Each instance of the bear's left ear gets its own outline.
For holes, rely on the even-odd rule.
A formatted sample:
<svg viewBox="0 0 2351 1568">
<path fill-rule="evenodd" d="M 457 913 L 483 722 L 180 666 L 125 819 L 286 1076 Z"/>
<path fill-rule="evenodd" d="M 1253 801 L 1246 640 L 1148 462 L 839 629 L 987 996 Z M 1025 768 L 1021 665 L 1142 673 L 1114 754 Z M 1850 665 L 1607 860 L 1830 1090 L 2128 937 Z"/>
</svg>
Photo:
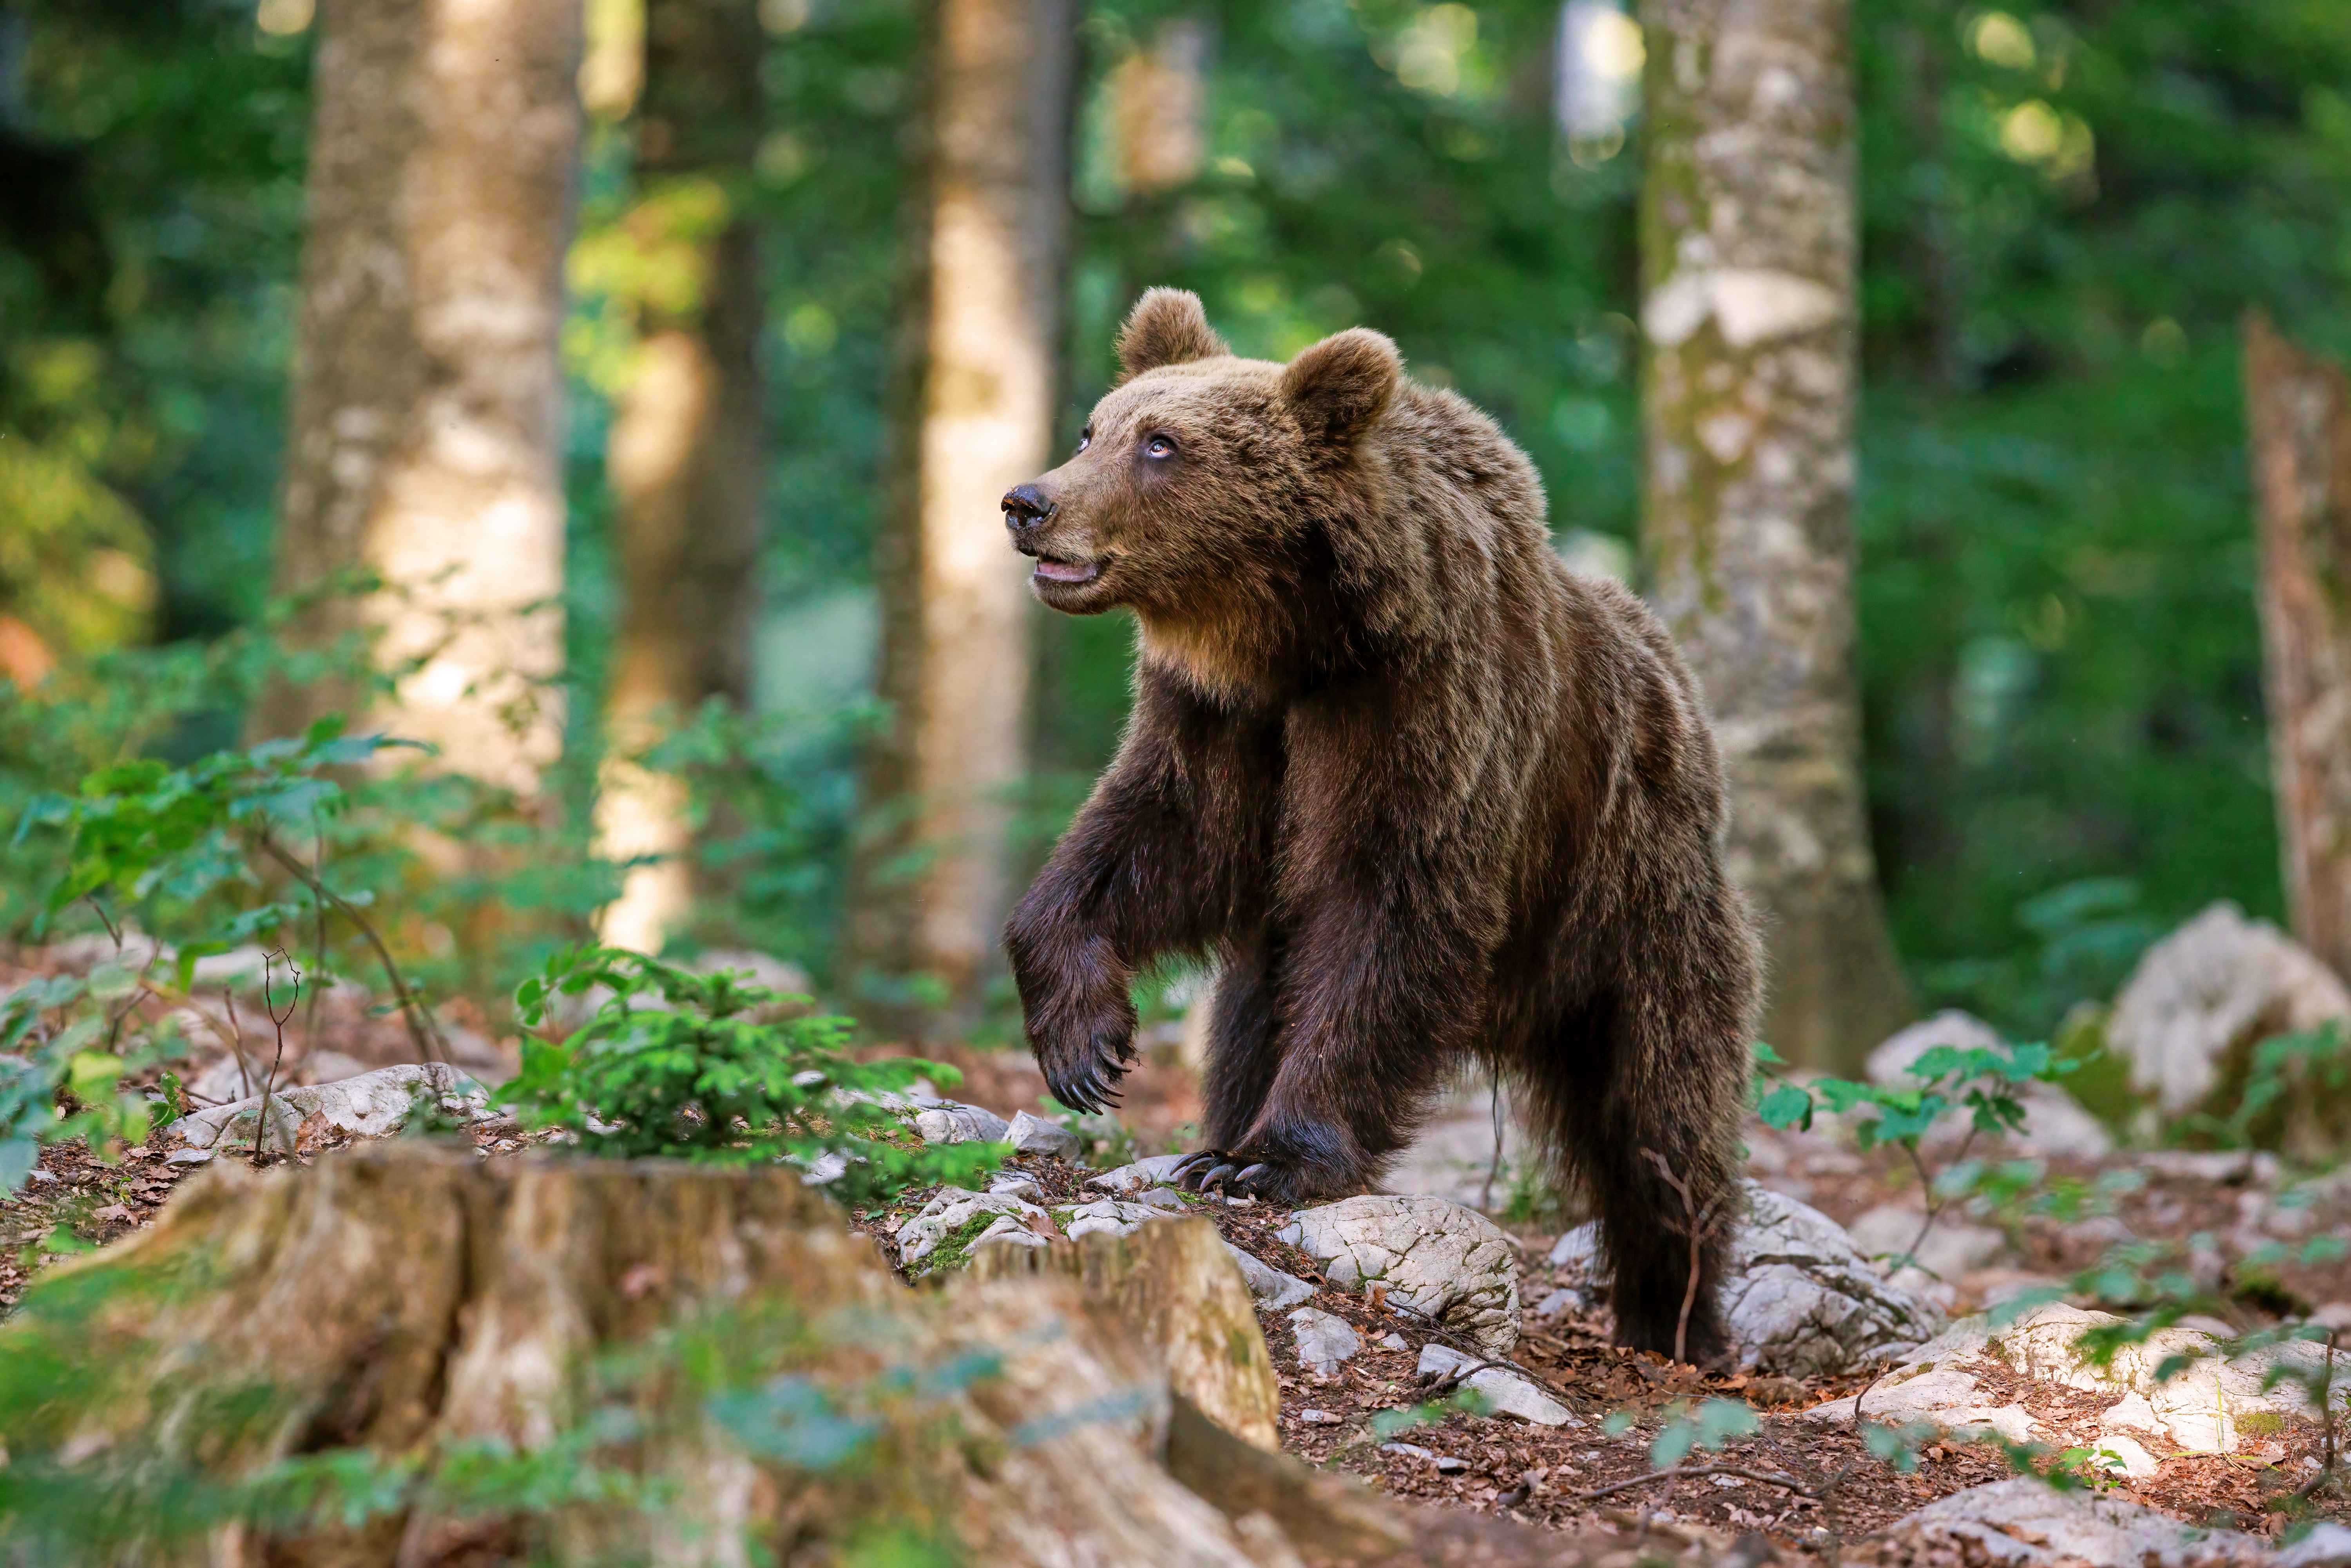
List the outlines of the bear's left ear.
<svg viewBox="0 0 2351 1568">
<path fill-rule="evenodd" d="M 1349 446 L 1386 405 L 1403 374 L 1401 357 L 1393 340 L 1376 331 L 1357 327 L 1329 337 L 1301 352 L 1285 370 L 1280 392 L 1312 440 Z"/>
</svg>

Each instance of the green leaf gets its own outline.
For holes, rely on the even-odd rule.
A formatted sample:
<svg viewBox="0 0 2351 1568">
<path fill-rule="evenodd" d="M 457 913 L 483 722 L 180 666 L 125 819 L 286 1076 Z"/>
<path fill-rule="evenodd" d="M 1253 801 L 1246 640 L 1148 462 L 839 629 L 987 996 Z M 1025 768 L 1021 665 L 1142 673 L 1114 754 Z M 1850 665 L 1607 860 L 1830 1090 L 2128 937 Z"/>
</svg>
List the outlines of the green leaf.
<svg viewBox="0 0 2351 1568">
<path fill-rule="evenodd" d="M 1812 1128 L 1815 1100 L 1811 1092 L 1795 1084 L 1782 1082 L 1761 1099 L 1757 1107 L 1758 1116 L 1768 1125 L 1781 1129 L 1800 1126 L 1807 1132 Z"/>
</svg>

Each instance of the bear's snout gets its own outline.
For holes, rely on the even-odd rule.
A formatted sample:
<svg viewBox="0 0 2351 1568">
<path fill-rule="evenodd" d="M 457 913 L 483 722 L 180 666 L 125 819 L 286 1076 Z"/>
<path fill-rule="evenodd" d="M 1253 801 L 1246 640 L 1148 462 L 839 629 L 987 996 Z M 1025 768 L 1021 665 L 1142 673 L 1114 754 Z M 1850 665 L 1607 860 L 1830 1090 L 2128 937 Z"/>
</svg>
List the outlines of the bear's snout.
<svg viewBox="0 0 2351 1568">
<path fill-rule="evenodd" d="M 1057 506 L 1036 483 L 1016 486 L 1005 495 L 1000 504 L 1016 547 L 1025 553 L 1035 554 L 1032 533 L 1053 515 Z"/>
</svg>

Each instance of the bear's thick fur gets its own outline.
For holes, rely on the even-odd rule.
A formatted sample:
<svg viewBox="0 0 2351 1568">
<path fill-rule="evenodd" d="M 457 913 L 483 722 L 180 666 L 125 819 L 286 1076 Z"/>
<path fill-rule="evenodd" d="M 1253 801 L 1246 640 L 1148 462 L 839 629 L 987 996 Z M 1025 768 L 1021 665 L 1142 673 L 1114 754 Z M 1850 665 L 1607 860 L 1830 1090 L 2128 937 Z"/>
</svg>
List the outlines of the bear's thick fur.
<svg viewBox="0 0 2351 1568">
<path fill-rule="evenodd" d="M 1132 976 L 1162 953 L 1212 954 L 1218 963 L 1205 1090 L 1211 1159 L 1190 1176 L 1284 1203 L 1360 1189 L 1375 1178 L 1449 1072 L 1471 1058 L 1500 1069 L 1559 1168 L 1593 1200 L 1612 1268 L 1620 1341 L 1671 1352 L 1690 1282 L 1690 1224 L 1661 1162 L 1702 1210 L 1703 1270 L 1687 1335 L 1695 1360 L 1725 1350 L 1715 1288 L 1736 1197 L 1733 1153 L 1759 984 L 1756 937 L 1717 852 L 1725 794 L 1708 720 L 1690 677 L 1654 616 L 1621 586 L 1573 575 L 1551 549 L 1538 476 L 1498 426 L 1456 394 L 1411 383 L 1389 339 L 1364 329 L 1339 333 L 1283 365 L 1233 357 L 1191 294 L 1155 288 L 1136 305 L 1118 345 L 1125 371 L 1067 464 L 1005 497 L 1006 517 L 1044 603 L 1076 614 L 1132 606 L 1142 623 L 1134 708 L 1118 755 L 1008 922 L 1007 940 L 1033 1048 L 1056 1097 L 1075 1107 L 1102 1105 L 1133 1054 Z"/>
</svg>

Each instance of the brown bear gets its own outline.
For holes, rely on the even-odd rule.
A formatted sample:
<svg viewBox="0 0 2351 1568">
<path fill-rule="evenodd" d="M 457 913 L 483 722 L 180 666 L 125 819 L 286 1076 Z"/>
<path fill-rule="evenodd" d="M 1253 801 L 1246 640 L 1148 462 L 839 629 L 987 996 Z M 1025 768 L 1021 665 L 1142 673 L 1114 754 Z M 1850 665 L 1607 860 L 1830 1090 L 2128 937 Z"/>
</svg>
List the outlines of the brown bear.
<svg viewBox="0 0 2351 1568">
<path fill-rule="evenodd" d="M 1601 1223 L 1621 1343 L 1671 1352 L 1684 1321 L 1693 1360 L 1726 1350 L 1715 1289 L 1736 1197 L 1734 1152 L 1760 978 L 1752 923 L 1720 863 L 1725 792 L 1708 719 L 1690 676 L 1654 616 L 1621 586 L 1573 574 L 1551 549 L 1540 480 L 1523 453 L 1464 398 L 1408 382 L 1393 342 L 1361 328 L 1324 339 L 1285 365 L 1234 357 L 1190 293 L 1155 288 L 1139 301 L 1119 338 L 1123 381 L 1098 403 L 1071 458 L 1001 503 L 1042 602 L 1072 614 L 1131 607 L 1141 623 L 1134 710 L 1117 755 L 1008 922 L 1006 937 L 1032 1047 L 1056 1098 L 1100 1109 L 1134 1055 L 1133 975 L 1160 954 L 1211 955 L 1217 963 L 1205 1083 L 1207 1153 L 1185 1167 L 1185 1184 L 1286 1203 L 1359 1190 L 1376 1178 L 1448 1073 L 1476 1059 L 1510 1079 L 1559 1175 L 1586 1193 Z M 1686 1183 L 1701 1220 L 1695 1228 L 1672 1182 Z"/>
</svg>

